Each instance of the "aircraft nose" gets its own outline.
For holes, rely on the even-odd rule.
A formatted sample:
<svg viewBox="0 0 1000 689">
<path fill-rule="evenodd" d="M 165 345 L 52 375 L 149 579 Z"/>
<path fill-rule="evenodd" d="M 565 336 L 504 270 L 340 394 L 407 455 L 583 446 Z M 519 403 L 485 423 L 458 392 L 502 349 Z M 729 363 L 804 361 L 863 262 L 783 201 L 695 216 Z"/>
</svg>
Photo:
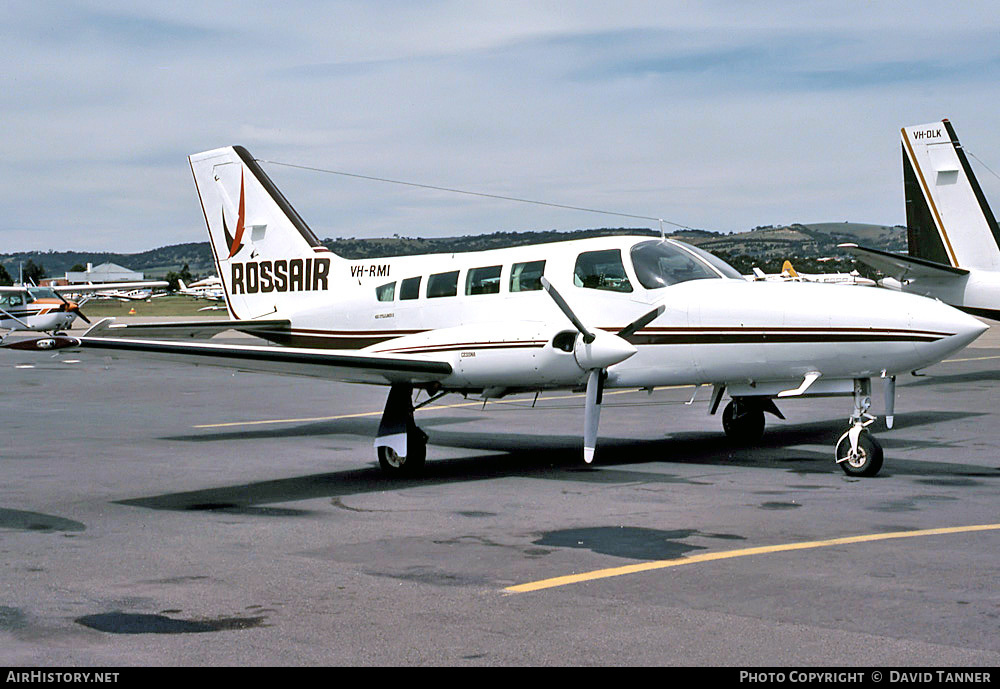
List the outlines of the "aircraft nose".
<svg viewBox="0 0 1000 689">
<path fill-rule="evenodd" d="M 955 308 L 939 302 L 933 302 L 921 310 L 919 319 L 926 330 L 947 333 L 946 337 L 939 341 L 939 345 L 942 350 L 941 357 L 946 356 L 958 351 L 967 346 L 989 329 L 987 325 L 976 318 Z"/>
<path fill-rule="evenodd" d="M 952 338 L 959 348 L 969 345 L 988 330 L 989 326 L 972 316 L 962 312 L 957 309 L 952 309 L 955 313 L 953 321 L 951 323 L 955 333 Z"/>
</svg>

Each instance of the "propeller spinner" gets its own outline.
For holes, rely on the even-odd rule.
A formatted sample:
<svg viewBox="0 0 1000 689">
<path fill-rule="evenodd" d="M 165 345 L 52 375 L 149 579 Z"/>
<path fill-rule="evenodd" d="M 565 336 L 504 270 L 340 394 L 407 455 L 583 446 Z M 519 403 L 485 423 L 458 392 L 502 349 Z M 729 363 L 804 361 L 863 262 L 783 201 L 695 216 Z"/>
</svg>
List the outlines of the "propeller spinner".
<svg viewBox="0 0 1000 689">
<path fill-rule="evenodd" d="M 603 391 L 609 367 L 627 359 L 636 353 L 636 348 L 625 339 L 647 325 L 664 311 L 664 306 L 660 305 L 624 328 L 617 334 L 588 329 L 572 310 L 569 305 L 547 278 L 541 277 L 543 287 L 560 309 L 579 331 L 581 335 L 573 350 L 578 364 L 588 372 L 585 402 L 583 456 L 586 463 L 591 463 L 595 453 Z"/>
</svg>

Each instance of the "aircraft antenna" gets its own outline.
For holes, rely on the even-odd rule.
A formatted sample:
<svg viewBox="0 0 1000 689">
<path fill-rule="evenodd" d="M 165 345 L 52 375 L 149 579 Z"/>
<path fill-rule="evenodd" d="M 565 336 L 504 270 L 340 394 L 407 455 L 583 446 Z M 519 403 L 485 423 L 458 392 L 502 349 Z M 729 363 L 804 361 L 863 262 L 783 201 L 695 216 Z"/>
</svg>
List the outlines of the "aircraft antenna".
<svg viewBox="0 0 1000 689">
<path fill-rule="evenodd" d="M 550 207 L 659 222 L 662 237 L 663 235 L 663 222 L 681 229 L 699 229 L 682 224 L 656 217 L 569 205 L 467 190 L 412 182 L 379 177 L 289 163 L 260 159 L 254 159 L 259 163 L 289 167 L 304 170 L 380 182 L 459 194 L 517 202 Z"/>
<path fill-rule="evenodd" d="M 965 151 L 968 156 L 974 159 L 978 162 L 988 171 L 995 177 L 999 178 L 1000 180 L 1000 176 L 987 165 L 979 158 L 966 148 Z"/>
</svg>

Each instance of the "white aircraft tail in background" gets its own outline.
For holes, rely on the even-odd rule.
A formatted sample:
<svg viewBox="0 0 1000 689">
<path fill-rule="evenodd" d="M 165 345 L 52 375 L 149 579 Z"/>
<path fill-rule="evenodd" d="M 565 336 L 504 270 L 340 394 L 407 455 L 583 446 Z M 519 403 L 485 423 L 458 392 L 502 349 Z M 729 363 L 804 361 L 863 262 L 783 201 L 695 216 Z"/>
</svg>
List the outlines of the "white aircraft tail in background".
<svg viewBox="0 0 1000 689">
<path fill-rule="evenodd" d="M 901 130 L 908 256 L 850 244 L 840 245 L 861 260 L 888 275 L 882 286 L 938 299 L 972 314 L 1000 320 L 1000 228 L 951 123 L 946 119 L 941 122 L 907 127 Z"/>
<path fill-rule="evenodd" d="M 217 277 L 213 276 L 195 282 L 190 285 L 186 285 L 182 280 L 178 280 L 179 289 L 176 291 L 180 294 L 193 297 L 199 299 L 207 299 L 220 301 L 224 299 L 223 290 L 221 280 Z"/>
</svg>

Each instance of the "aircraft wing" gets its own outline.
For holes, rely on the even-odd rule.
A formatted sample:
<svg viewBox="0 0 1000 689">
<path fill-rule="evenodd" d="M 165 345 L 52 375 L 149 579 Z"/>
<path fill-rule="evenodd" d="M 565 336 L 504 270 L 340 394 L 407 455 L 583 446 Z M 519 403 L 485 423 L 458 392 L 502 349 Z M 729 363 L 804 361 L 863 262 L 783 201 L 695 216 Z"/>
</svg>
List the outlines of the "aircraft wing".
<svg viewBox="0 0 1000 689">
<path fill-rule="evenodd" d="M 167 322 L 133 323 L 116 323 L 113 318 L 107 318 L 98 322 L 85 333 L 85 337 L 130 338 L 195 338 L 210 337 L 216 334 L 230 330 L 237 330 L 251 335 L 258 331 L 265 330 L 272 332 L 276 330 L 287 330 L 291 327 L 288 319 L 234 320 L 171 321 Z"/>
<path fill-rule="evenodd" d="M 889 276 L 901 281 L 905 279 L 922 278 L 954 278 L 969 274 L 967 270 L 936 262 L 910 256 L 864 247 L 851 243 L 837 245 L 852 254 L 859 260 Z"/>
<path fill-rule="evenodd" d="M 113 359 L 134 359 L 146 361 L 150 358 L 183 361 L 190 364 L 223 367 L 237 370 L 295 375 L 349 382 L 387 385 L 397 383 L 426 383 L 444 379 L 453 372 L 449 362 L 412 356 L 391 356 L 353 351 L 298 348 L 279 346 L 255 346 L 117 338 L 93 337 L 85 335 L 81 337 L 59 336 L 16 341 L 2 346 L 25 350 L 82 349 L 102 352 Z"/>
<path fill-rule="evenodd" d="M 166 287 L 170 284 L 165 281 L 138 281 L 136 282 L 119 282 L 94 284 L 96 283 L 52 286 L 48 288 L 57 293 L 81 293 L 106 290 L 131 290 L 136 289 Z"/>
<path fill-rule="evenodd" d="M 167 287 L 170 283 L 163 281 L 145 281 L 143 282 L 126 282 L 110 283 L 49 286 L 44 287 L 56 293 L 80 293 L 107 290 L 139 289 L 148 288 Z M 25 285 L 17 285 L 13 286 L 0 286 L 0 292 L 24 292 L 30 287 Z"/>
</svg>

